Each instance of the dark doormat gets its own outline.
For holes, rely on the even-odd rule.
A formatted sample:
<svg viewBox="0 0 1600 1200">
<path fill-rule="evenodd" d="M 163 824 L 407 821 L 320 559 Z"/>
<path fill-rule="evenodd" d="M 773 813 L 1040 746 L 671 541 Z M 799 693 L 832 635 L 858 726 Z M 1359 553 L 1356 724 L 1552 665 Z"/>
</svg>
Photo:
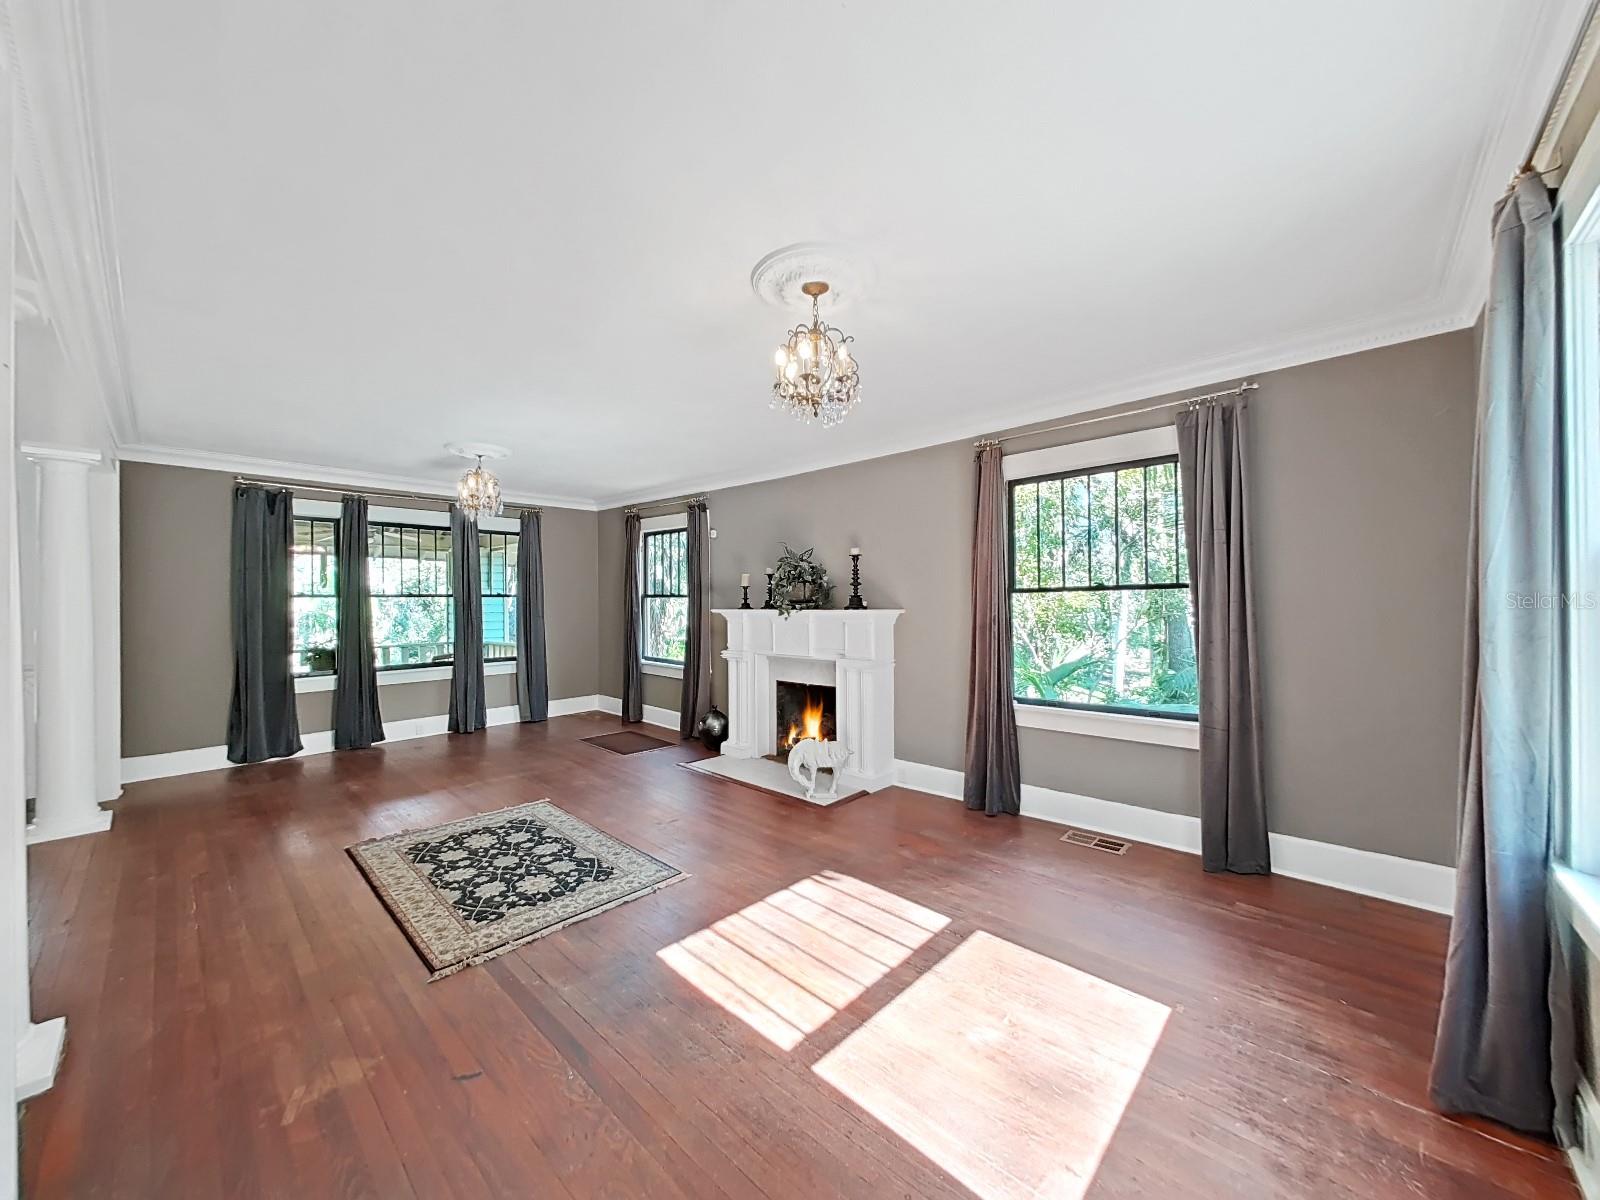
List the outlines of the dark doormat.
<svg viewBox="0 0 1600 1200">
<path fill-rule="evenodd" d="M 604 735 L 593 736 L 582 740 L 617 754 L 631 754 L 670 746 L 669 742 L 644 734 L 632 731 L 621 731 Z"/>
</svg>

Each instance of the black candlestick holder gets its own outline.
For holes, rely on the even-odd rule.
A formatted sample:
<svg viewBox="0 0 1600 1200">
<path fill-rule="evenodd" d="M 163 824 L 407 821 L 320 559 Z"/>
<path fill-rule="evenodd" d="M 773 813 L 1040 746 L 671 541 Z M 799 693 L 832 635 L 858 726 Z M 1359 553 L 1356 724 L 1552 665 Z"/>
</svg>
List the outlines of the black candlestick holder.
<svg viewBox="0 0 1600 1200">
<path fill-rule="evenodd" d="M 742 610 L 747 610 L 752 608 L 749 598 L 749 584 L 742 584 L 742 599 L 739 608 Z"/>
<path fill-rule="evenodd" d="M 850 557 L 852 561 L 851 584 L 851 595 L 845 607 L 850 610 L 863 610 L 868 607 L 861 594 L 860 587 L 859 553 L 852 553 Z"/>
<path fill-rule="evenodd" d="M 774 571 L 769 569 L 765 572 L 766 578 L 766 596 L 763 608 L 770 609 L 775 608 L 773 590 L 773 583 Z"/>
</svg>

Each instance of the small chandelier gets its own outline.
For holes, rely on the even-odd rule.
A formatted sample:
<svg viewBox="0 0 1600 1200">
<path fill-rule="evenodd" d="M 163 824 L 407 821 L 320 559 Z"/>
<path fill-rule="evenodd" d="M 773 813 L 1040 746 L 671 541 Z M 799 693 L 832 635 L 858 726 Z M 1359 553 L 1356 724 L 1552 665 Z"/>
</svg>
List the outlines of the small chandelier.
<svg viewBox="0 0 1600 1200">
<path fill-rule="evenodd" d="M 806 421 L 819 420 L 825 428 L 839 424 L 859 401 L 858 368 L 848 346 L 853 339 L 819 320 L 819 299 L 830 290 L 827 282 L 805 282 L 800 290 L 812 299 L 812 324 L 796 326 L 774 356 L 776 376 L 772 388 L 771 407 Z"/>
<path fill-rule="evenodd" d="M 476 523 L 482 516 L 498 516 L 502 511 L 503 504 L 500 484 L 496 476 L 483 466 L 483 455 L 478 453 L 476 465 L 465 472 L 458 483 L 457 490 L 459 506 L 467 517 Z"/>
</svg>

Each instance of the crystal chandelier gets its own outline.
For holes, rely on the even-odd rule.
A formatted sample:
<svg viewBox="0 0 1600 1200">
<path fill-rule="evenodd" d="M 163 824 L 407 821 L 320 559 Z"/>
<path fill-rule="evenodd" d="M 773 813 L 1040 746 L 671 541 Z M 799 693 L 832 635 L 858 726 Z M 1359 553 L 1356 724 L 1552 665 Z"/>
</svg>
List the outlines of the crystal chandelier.
<svg viewBox="0 0 1600 1200">
<path fill-rule="evenodd" d="M 774 356 L 776 376 L 772 388 L 772 407 L 806 421 L 819 420 L 825 428 L 839 424 L 859 401 L 858 369 L 848 346 L 853 339 L 819 320 L 819 299 L 830 290 L 826 281 L 805 282 L 800 290 L 812 299 L 812 324 L 796 326 L 789 334 L 786 344 L 777 349 Z"/>
<path fill-rule="evenodd" d="M 483 454 L 478 454 L 476 465 L 465 472 L 458 483 L 457 489 L 459 506 L 467 517 L 475 522 L 482 516 L 499 516 L 503 507 L 500 483 L 495 475 L 483 467 Z"/>
</svg>

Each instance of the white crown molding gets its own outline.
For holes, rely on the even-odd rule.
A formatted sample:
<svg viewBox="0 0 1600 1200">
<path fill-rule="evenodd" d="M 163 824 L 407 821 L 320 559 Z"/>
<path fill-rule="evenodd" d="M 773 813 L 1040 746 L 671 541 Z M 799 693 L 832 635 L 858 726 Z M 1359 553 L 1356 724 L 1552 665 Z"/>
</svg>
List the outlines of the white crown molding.
<svg viewBox="0 0 1600 1200">
<path fill-rule="evenodd" d="M 1482 298 L 1467 303 L 1441 301 L 1420 310 L 1409 309 L 1375 320 L 1321 329 L 1271 348 L 1254 347 L 1139 375 L 1084 392 L 1078 399 L 1051 398 L 1008 411 L 993 410 L 935 425 L 921 425 L 901 437 L 861 452 L 825 453 L 792 468 L 759 473 L 734 473 L 717 477 L 680 477 L 646 490 L 610 494 L 591 502 L 603 510 L 694 492 L 709 492 L 789 477 L 1025 427 L 1032 424 L 1185 391 L 1218 386 L 1226 382 L 1466 328 L 1476 321 Z"/>
<path fill-rule="evenodd" d="M 435 495 L 441 500 L 448 500 L 452 494 L 453 481 L 447 478 L 392 475 L 307 463 L 146 444 L 119 446 L 117 453 L 121 460 L 238 474 L 312 486 L 344 487 L 353 489 L 372 488 Z M 505 491 L 503 497 L 506 503 L 516 506 L 537 506 L 595 511 L 598 506 L 590 499 Z"/>
<path fill-rule="evenodd" d="M 16 90 L 18 224 L 45 300 L 40 309 L 48 313 L 68 363 L 93 390 L 114 444 L 138 439 L 126 356 L 122 291 L 110 186 L 110 171 L 99 125 L 104 75 L 94 55 L 99 8 L 82 0 L 0 0 L 0 37 L 13 70 Z"/>
<path fill-rule="evenodd" d="M 22 456 L 34 462 L 45 461 L 52 461 L 74 463 L 86 465 L 99 465 L 105 461 L 105 455 L 96 449 L 36 443 L 21 443 L 18 448 Z"/>
</svg>

